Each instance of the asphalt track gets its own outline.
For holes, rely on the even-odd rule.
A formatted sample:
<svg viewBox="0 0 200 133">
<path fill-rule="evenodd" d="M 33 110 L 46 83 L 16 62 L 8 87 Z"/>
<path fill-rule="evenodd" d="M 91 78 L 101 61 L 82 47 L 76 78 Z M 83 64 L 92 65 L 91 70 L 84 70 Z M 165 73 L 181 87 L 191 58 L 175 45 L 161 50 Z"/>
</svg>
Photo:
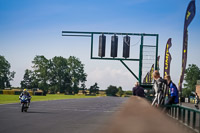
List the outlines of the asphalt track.
<svg viewBox="0 0 200 133">
<path fill-rule="evenodd" d="M 120 110 L 120 105 L 126 101 L 127 101 L 127 98 L 111 97 L 99 97 L 97 98 L 71 99 L 61 100 L 50 101 L 36 102 L 32 102 L 30 107 L 27 113 L 23 112 L 24 113 L 20 112 L 20 106 L 18 102 L 18 104 L 14 104 L 0 105 L 0 133 L 20 133 L 24 132 L 33 133 L 91 133 L 98 132 L 107 127 L 107 123 L 114 114 Z"/>
</svg>

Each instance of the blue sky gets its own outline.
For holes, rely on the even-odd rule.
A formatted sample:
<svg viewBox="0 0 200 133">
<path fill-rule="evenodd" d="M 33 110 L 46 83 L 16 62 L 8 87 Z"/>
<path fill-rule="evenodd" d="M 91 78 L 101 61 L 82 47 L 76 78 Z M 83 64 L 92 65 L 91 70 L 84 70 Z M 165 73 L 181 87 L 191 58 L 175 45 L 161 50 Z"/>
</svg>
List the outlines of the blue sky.
<svg viewBox="0 0 200 133">
<path fill-rule="evenodd" d="M 190 0 L 170 0 L 166 1 L 156 0 L 94 0 L 14 0 L 0 0 L 0 55 L 3 55 L 11 63 L 11 70 L 16 72 L 15 78 L 12 82 L 12 86 L 20 86 L 20 81 L 22 80 L 25 69 L 31 69 L 32 64 L 31 62 L 36 55 L 43 55 L 49 59 L 55 56 L 62 56 L 67 58 L 71 55 L 78 57 L 85 65 L 85 70 L 88 75 L 86 84 L 87 88 L 97 82 L 102 89 L 104 89 L 111 84 L 118 86 L 122 86 L 124 90 L 130 90 L 136 80 L 133 77 L 118 61 L 108 61 L 90 60 L 90 40 L 87 38 L 64 37 L 60 35 L 63 30 L 67 31 L 94 31 L 117 32 L 148 33 L 154 33 L 159 34 L 159 54 L 161 57 L 160 64 L 162 76 L 163 68 L 164 50 L 168 38 L 172 38 L 172 46 L 170 50 L 172 56 L 171 69 L 171 76 L 175 83 L 178 84 L 181 71 L 181 65 L 184 18 L 187 6 Z M 200 47 L 200 40 L 199 36 L 200 32 L 200 0 L 196 0 L 196 15 L 188 29 L 189 33 L 188 48 L 188 64 L 195 64 L 200 67 L 199 51 Z M 128 64 L 137 75 L 138 73 L 138 64 L 134 62 L 129 62 Z M 136 37 L 135 42 L 139 41 Z"/>
</svg>

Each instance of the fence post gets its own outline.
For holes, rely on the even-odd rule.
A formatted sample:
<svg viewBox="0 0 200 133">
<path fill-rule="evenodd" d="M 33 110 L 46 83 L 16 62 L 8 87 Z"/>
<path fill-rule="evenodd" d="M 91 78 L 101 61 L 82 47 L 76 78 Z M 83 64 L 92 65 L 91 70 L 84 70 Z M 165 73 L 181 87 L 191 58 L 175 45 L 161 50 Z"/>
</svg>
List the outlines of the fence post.
<svg viewBox="0 0 200 133">
<path fill-rule="evenodd" d="M 175 118 L 177 118 L 177 107 L 175 107 Z"/>
<path fill-rule="evenodd" d="M 193 129 L 195 129 L 196 121 L 196 113 L 197 112 L 193 111 L 193 126 L 192 124 Z"/>
<path fill-rule="evenodd" d="M 188 115 L 187 120 L 188 118 L 187 125 L 190 126 L 190 110 L 188 110 Z"/>
<path fill-rule="evenodd" d="M 198 128 L 199 133 L 200 133 L 200 113 L 198 113 L 199 115 L 199 130 Z"/>
<path fill-rule="evenodd" d="M 179 105 L 178 114 L 178 120 L 181 120 L 181 107 Z"/>
<path fill-rule="evenodd" d="M 183 108 L 183 117 L 182 120 L 184 124 L 185 122 L 185 108 Z"/>
<path fill-rule="evenodd" d="M 174 116 L 174 107 L 172 105 L 171 110 L 171 114 L 173 118 Z"/>
</svg>

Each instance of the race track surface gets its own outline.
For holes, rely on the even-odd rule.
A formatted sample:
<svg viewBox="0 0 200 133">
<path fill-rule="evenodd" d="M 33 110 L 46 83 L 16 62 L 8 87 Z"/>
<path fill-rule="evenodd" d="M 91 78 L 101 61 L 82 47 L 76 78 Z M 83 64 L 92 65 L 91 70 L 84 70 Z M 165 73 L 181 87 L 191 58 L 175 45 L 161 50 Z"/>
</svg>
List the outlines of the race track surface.
<svg viewBox="0 0 200 133">
<path fill-rule="evenodd" d="M 50 101 L 36 102 L 32 102 L 30 107 L 27 113 L 20 111 L 21 107 L 19 103 L 18 104 L 14 104 L 0 105 L 0 133 L 20 133 L 24 132 L 33 133 L 91 133 L 98 132 L 107 127 L 107 122 L 114 114 L 120 110 L 120 105 L 125 102 L 128 98 L 110 97 L 100 97 L 96 98 L 72 99 L 60 100 Z"/>
</svg>

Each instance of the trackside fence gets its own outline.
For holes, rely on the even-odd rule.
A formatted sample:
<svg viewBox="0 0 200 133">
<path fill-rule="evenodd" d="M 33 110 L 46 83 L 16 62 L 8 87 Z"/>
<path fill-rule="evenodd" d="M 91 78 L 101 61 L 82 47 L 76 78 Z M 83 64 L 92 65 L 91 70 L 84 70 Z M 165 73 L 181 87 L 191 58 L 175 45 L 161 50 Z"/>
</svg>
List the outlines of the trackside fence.
<svg viewBox="0 0 200 133">
<path fill-rule="evenodd" d="M 195 132 L 200 133 L 200 111 L 196 109 L 194 109 L 180 105 L 167 105 L 169 106 L 164 106 L 170 108 L 169 112 L 168 113 L 170 116 L 179 121 L 183 124 L 190 128 L 194 130 Z"/>
</svg>

